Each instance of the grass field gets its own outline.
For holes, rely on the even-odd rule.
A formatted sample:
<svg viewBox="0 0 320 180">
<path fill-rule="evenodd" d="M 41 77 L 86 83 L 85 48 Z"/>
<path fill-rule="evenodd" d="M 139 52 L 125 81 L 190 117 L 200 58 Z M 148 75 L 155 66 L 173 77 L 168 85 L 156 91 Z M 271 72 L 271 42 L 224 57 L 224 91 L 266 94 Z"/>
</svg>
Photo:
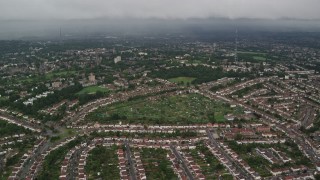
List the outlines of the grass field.
<svg viewBox="0 0 320 180">
<path fill-rule="evenodd" d="M 263 61 L 267 60 L 267 53 L 257 52 L 244 51 L 240 51 L 239 53 L 238 51 L 239 57 L 240 58 L 242 58 L 248 60 L 259 61 Z"/>
<path fill-rule="evenodd" d="M 189 77 L 175 77 L 177 78 L 172 78 L 168 80 L 171 82 L 176 83 L 180 84 L 179 83 L 183 82 L 183 85 L 187 85 L 189 83 L 190 84 L 197 78 Z"/>
<path fill-rule="evenodd" d="M 52 72 L 48 73 L 45 75 L 46 79 L 51 79 L 57 77 L 65 77 L 76 74 L 78 72 L 76 71 L 62 71 L 60 72 Z"/>
<path fill-rule="evenodd" d="M 90 87 L 86 87 L 79 92 L 78 91 L 77 95 L 86 94 L 94 94 L 99 91 L 104 92 L 108 92 L 108 89 L 98 86 L 88 86 Z"/>
<path fill-rule="evenodd" d="M 238 51 L 239 54 L 244 54 L 253 55 L 262 56 L 266 56 L 267 54 L 268 53 L 259 52 L 245 51 Z"/>
<path fill-rule="evenodd" d="M 258 56 L 253 56 L 253 59 L 260 61 L 265 61 L 266 59 L 266 57 Z"/>
<path fill-rule="evenodd" d="M 215 122 L 224 122 L 225 120 L 224 115 L 231 113 L 236 115 L 243 112 L 241 108 L 231 109 L 229 105 L 219 101 L 213 101 L 203 96 L 196 94 L 189 94 L 187 95 L 180 95 L 167 97 L 152 101 L 145 99 L 141 99 L 125 102 L 114 104 L 113 105 L 101 108 L 94 112 L 89 114 L 86 118 L 87 121 L 97 121 L 101 123 L 116 123 L 120 121 L 127 123 L 159 124 L 189 124 Z"/>
</svg>

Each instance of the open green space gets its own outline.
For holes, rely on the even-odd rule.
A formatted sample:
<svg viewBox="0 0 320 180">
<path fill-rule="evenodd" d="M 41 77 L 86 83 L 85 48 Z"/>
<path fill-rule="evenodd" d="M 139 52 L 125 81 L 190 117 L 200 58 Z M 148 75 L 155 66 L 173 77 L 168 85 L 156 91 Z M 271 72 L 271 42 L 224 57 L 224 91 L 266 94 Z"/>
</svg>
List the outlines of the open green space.
<svg viewBox="0 0 320 180">
<path fill-rule="evenodd" d="M 61 71 L 57 72 L 51 72 L 46 74 L 45 77 L 46 79 L 50 79 L 60 77 L 67 77 L 73 75 L 74 75 L 78 72 L 76 71 Z"/>
<path fill-rule="evenodd" d="M 177 77 L 175 78 L 170 78 L 169 81 L 175 83 L 183 85 L 187 85 L 192 83 L 192 81 L 193 81 L 197 78 L 189 77 Z"/>
<path fill-rule="evenodd" d="M 239 54 L 243 54 L 256 55 L 260 55 L 264 56 L 268 54 L 267 53 L 261 52 L 246 51 L 238 51 Z"/>
<path fill-rule="evenodd" d="M 99 146 L 89 152 L 89 154 L 85 168 L 85 170 L 89 180 L 94 179 L 111 179 L 109 180 L 116 179 L 120 179 L 120 174 L 118 166 L 118 159 L 116 153 L 116 152 L 118 148 L 117 146 L 105 147 Z"/>
<path fill-rule="evenodd" d="M 218 159 L 215 158 L 215 157 L 210 151 L 207 147 L 202 144 L 198 144 L 195 149 L 189 150 L 190 154 L 198 165 L 199 165 L 202 171 L 206 178 L 207 179 L 213 180 L 215 179 L 219 179 L 220 175 L 224 176 L 223 177 L 223 179 L 228 179 L 232 180 L 233 179 L 232 175 L 229 174 L 229 176 L 225 173 L 227 173 L 227 171 L 224 166 L 220 163 Z"/>
<path fill-rule="evenodd" d="M 108 89 L 98 86 L 91 86 L 83 88 L 80 92 L 77 93 L 77 95 L 88 94 L 94 94 L 98 92 L 98 91 L 100 92 L 104 92 L 102 93 L 108 92 Z"/>
<path fill-rule="evenodd" d="M 258 56 L 253 56 L 253 59 L 256 60 L 261 61 L 265 61 L 266 59 L 266 57 Z"/>
<path fill-rule="evenodd" d="M 66 139 L 75 135 L 76 135 L 75 132 L 75 130 L 73 129 L 60 128 L 57 132 L 58 133 L 53 134 L 50 139 L 51 142 L 55 142 L 60 140 L 62 139 Z"/>
<path fill-rule="evenodd" d="M 313 167 L 309 159 L 303 155 L 303 153 L 299 150 L 298 146 L 294 142 L 288 141 L 286 143 L 280 144 L 281 143 L 275 144 L 255 144 L 239 145 L 234 141 L 232 141 L 228 143 L 230 148 L 236 152 L 242 159 L 248 163 L 248 165 L 261 175 L 263 177 L 269 177 L 271 176 L 271 172 L 269 172 L 269 169 L 274 169 L 283 168 L 302 165 L 309 167 Z M 255 148 L 273 148 L 280 151 L 285 153 L 288 157 L 292 159 L 292 161 L 282 164 L 272 164 L 267 160 L 262 157 L 255 152 Z"/>
<path fill-rule="evenodd" d="M 243 111 L 240 107 L 233 109 L 227 104 L 220 101 L 214 101 L 197 94 L 189 94 L 185 95 L 179 95 L 166 97 L 162 97 L 156 100 L 149 100 L 145 98 L 136 99 L 131 101 L 123 102 L 100 108 L 86 116 L 86 121 L 93 121 L 103 123 L 117 123 L 120 121 L 124 123 L 133 123 L 154 124 L 187 124 L 224 122 L 225 120 L 224 115 L 229 114 L 239 115 L 243 113 Z"/>
<path fill-rule="evenodd" d="M 239 58 L 244 59 L 250 61 L 254 61 L 258 62 L 259 61 L 263 61 L 267 60 L 267 53 L 257 52 L 244 51 L 240 51 L 239 53 L 238 51 Z"/>
<path fill-rule="evenodd" d="M 172 168 L 172 163 L 168 160 L 167 155 L 167 150 L 161 149 L 151 149 L 143 148 L 141 154 L 141 158 L 146 174 L 147 179 L 153 179 L 170 180 L 174 180 L 178 179 L 177 175 L 174 172 Z"/>
</svg>

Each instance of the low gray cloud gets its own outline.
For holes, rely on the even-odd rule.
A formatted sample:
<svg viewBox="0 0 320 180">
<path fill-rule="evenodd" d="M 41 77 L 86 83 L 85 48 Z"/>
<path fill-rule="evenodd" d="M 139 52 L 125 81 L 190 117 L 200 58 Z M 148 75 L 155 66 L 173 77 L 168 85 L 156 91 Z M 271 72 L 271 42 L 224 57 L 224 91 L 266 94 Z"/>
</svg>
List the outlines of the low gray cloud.
<svg viewBox="0 0 320 180">
<path fill-rule="evenodd" d="M 115 18 L 148 18 L 179 19 L 198 18 L 219 17 L 235 19 L 238 18 L 254 18 L 273 19 L 284 18 L 307 19 L 320 19 L 320 0 L 0 0 L 0 20 L 43 20 L 48 19 L 67 20 L 72 19 Z"/>
</svg>

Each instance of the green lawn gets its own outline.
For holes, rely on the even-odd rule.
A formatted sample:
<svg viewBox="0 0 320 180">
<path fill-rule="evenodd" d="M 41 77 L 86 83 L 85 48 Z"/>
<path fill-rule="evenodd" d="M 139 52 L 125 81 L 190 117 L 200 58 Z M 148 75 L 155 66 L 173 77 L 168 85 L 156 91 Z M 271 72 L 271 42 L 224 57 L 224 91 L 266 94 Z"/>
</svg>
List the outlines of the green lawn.
<svg viewBox="0 0 320 180">
<path fill-rule="evenodd" d="M 266 59 L 266 57 L 258 56 L 253 56 L 253 59 L 260 61 L 265 61 Z"/>
<path fill-rule="evenodd" d="M 218 122 L 224 122 L 225 121 L 224 114 L 225 113 L 220 112 L 216 112 L 215 115 L 215 120 Z"/>
<path fill-rule="evenodd" d="M 60 128 L 58 134 L 57 135 L 61 137 L 63 139 L 65 139 L 69 137 L 76 135 L 74 134 L 76 133 L 74 129 L 72 129 Z"/>
<path fill-rule="evenodd" d="M 172 78 L 168 80 L 171 82 L 181 84 L 179 83 L 183 82 L 183 85 L 187 85 L 189 83 L 190 84 L 197 78 L 189 77 L 175 77 L 177 78 Z"/>
<path fill-rule="evenodd" d="M 238 51 L 239 54 L 243 54 L 254 55 L 259 55 L 263 56 L 267 55 L 267 53 L 259 52 L 245 51 Z"/>
<path fill-rule="evenodd" d="M 79 92 L 78 91 L 77 95 L 86 94 L 94 94 L 99 91 L 102 92 L 108 92 L 108 89 L 98 86 L 88 86 L 90 87 L 86 87 Z"/>
<path fill-rule="evenodd" d="M 46 79 L 51 79 L 57 77 L 65 77 L 76 74 L 78 72 L 76 71 L 61 71 L 59 72 L 52 72 L 48 73 L 45 75 Z"/>
<path fill-rule="evenodd" d="M 87 121 L 97 121 L 101 123 L 118 123 L 120 120 L 124 123 L 132 123 L 155 124 L 193 124 L 197 123 L 220 122 L 224 122 L 225 120 L 224 115 L 231 113 L 237 115 L 243 112 L 241 108 L 231 109 L 229 105 L 219 101 L 213 101 L 203 96 L 196 94 L 190 94 L 186 95 L 180 95 L 160 98 L 153 101 L 145 99 L 139 99 L 115 104 L 106 107 L 100 108 L 94 112 L 90 113 L 86 118 Z"/>
<path fill-rule="evenodd" d="M 256 62 L 260 61 L 264 61 L 267 60 L 267 53 L 257 52 L 241 52 L 241 51 L 237 54 L 239 54 L 239 58 L 247 60 Z"/>
</svg>

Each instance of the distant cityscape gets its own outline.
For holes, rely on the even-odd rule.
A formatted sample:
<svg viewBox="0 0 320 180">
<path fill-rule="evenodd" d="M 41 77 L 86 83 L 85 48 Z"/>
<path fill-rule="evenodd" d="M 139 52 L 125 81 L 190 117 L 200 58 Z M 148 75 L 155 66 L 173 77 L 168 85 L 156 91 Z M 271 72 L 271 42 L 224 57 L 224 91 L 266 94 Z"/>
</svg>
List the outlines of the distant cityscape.
<svg viewBox="0 0 320 180">
<path fill-rule="evenodd" d="M 319 34 L 311 35 L 307 33 L 290 33 L 295 39 L 283 33 L 265 33 L 262 38 L 251 37 L 237 29 L 236 32 L 225 38 L 195 39 L 187 36 L 161 35 L 152 37 L 116 36 L 109 38 L 94 37 L 90 39 L 67 39 L 32 41 L 0 41 L 0 179 L 75 179 L 79 180 L 92 179 L 189 179 L 320 179 L 320 53 Z"/>
</svg>

